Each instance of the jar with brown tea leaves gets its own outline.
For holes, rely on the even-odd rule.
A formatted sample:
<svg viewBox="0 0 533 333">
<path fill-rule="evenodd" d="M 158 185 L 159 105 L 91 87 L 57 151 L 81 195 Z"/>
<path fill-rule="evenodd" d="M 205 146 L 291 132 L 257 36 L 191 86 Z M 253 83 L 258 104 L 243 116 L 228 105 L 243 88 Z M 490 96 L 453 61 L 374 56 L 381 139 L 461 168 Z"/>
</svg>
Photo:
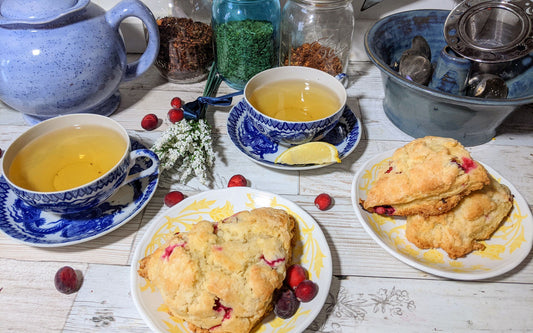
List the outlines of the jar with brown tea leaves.
<svg viewBox="0 0 533 333">
<path fill-rule="evenodd" d="M 168 6 L 171 11 L 168 15 L 157 19 L 159 31 L 160 45 L 159 53 L 154 63 L 160 74 L 170 82 L 177 83 L 192 83 L 201 81 L 205 79 L 214 60 L 213 41 L 213 32 L 211 28 L 211 4 L 205 0 L 191 1 L 171 1 Z"/>
<path fill-rule="evenodd" d="M 354 27 L 354 15 L 351 0 L 288 0 L 282 10 L 281 29 L 280 65 L 289 65 L 310 67 L 324 71 L 334 76 L 346 72 L 349 58 Z"/>
</svg>

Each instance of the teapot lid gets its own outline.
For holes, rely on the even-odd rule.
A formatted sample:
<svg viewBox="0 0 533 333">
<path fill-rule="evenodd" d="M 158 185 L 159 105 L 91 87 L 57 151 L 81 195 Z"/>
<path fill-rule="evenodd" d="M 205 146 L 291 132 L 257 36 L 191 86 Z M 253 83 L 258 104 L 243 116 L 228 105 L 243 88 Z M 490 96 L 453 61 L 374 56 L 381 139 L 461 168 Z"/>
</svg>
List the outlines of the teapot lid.
<svg viewBox="0 0 533 333">
<path fill-rule="evenodd" d="M 23 1 L 17 0 L 0 0 L 0 24 L 14 24 L 18 23 L 33 24 L 38 24 L 47 23 L 71 14 L 84 8 L 89 4 L 90 0 L 27 0 Z"/>
</svg>

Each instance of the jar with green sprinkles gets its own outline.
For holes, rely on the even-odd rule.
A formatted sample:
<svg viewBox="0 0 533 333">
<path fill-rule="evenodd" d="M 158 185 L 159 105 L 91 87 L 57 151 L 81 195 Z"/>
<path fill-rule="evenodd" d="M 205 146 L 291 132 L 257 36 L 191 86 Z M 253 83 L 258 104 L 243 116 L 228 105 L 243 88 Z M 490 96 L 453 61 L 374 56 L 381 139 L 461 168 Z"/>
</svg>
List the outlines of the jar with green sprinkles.
<svg viewBox="0 0 533 333">
<path fill-rule="evenodd" d="M 215 40 L 215 57 L 218 72 L 229 86 L 238 90 L 243 89 L 249 79 L 261 71 L 278 66 L 279 52 L 280 4 L 279 0 L 214 0 L 212 10 L 212 24 Z"/>
</svg>

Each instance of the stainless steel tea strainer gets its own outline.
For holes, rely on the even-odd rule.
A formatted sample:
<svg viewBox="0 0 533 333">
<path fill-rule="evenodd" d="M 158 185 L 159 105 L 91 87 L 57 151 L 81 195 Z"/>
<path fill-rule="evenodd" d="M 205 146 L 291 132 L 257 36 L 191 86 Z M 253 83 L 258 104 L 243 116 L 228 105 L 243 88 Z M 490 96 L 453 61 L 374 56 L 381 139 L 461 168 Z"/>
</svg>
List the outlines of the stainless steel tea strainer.
<svg viewBox="0 0 533 333">
<path fill-rule="evenodd" d="M 465 0 L 451 11 L 445 23 L 444 32 L 446 41 L 453 50 L 464 57 L 477 62 L 490 63 L 508 62 L 526 56 L 533 48 L 533 34 L 532 23 L 533 1 L 529 0 L 496 1 L 478 0 Z"/>
</svg>

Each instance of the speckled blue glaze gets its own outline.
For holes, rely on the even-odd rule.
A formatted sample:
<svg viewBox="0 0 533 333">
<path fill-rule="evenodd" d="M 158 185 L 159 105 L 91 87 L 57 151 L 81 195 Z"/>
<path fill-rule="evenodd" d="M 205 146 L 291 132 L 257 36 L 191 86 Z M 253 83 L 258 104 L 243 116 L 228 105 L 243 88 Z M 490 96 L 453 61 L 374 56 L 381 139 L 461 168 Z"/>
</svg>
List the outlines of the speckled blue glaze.
<svg viewBox="0 0 533 333">
<path fill-rule="evenodd" d="M 447 45 L 442 50 L 434 66 L 432 78 L 428 86 L 431 88 L 444 92 L 457 95 L 464 95 L 465 89 L 467 85 L 468 78 L 471 66 L 471 61 L 455 54 Z"/>
<path fill-rule="evenodd" d="M 365 37 L 365 49 L 370 59 L 381 71 L 385 94 L 383 105 L 385 113 L 392 122 L 401 130 L 414 137 L 433 135 L 455 138 L 464 145 L 471 146 L 482 144 L 494 138 L 497 128 L 509 114 L 522 105 L 533 103 L 533 67 L 529 58 L 525 59 L 524 70 L 521 74 L 508 81 L 509 93 L 507 99 L 487 99 L 464 96 L 448 93 L 417 84 L 400 76 L 392 65 L 399 60 L 403 51 L 410 48 L 413 36 L 420 35 L 426 39 L 432 51 L 432 61 L 438 59 L 441 51 L 446 45 L 443 29 L 449 10 L 413 10 L 390 15 L 378 21 L 370 28 Z"/>
<path fill-rule="evenodd" d="M 108 116 L 117 109 L 120 102 L 118 87 L 121 82 L 135 78 L 147 70 L 156 58 L 159 46 L 158 28 L 155 19 L 149 9 L 138 0 L 124 0 L 107 12 L 88 0 L 0 0 L 0 34 L 2 38 L 2 46 L 0 50 L 0 99 L 8 105 L 26 115 L 29 122 L 33 123 L 59 115 L 75 113 L 94 113 Z M 125 46 L 119 32 L 119 25 L 125 18 L 132 16 L 141 19 L 149 32 L 149 42 L 144 54 L 135 62 L 127 63 Z"/>
</svg>

